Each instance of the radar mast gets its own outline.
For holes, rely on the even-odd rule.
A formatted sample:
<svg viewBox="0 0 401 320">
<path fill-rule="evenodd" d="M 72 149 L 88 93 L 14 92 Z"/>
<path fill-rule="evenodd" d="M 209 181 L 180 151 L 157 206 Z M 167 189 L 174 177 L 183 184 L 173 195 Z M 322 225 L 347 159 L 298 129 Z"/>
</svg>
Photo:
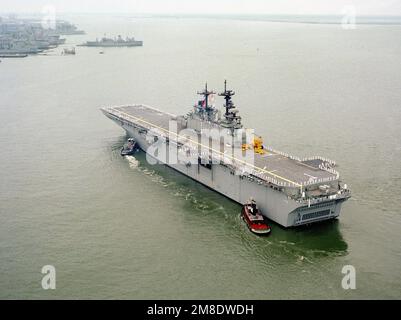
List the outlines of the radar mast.
<svg viewBox="0 0 401 320">
<path fill-rule="evenodd" d="M 224 92 L 220 93 L 219 92 L 219 96 L 223 96 L 225 100 L 225 102 L 224 106 L 226 110 L 224 115 L 225 119 L 221 123 L 222 127 L 227 127 L 233 129 L 237 129 L 242 128 L 241 119 L 241 118 L 238 114 L 238 110 L 236 109 L 234 104 L 232 100 L 231 100 L 233 95 L 236 93 L 232 90 L 227 90 L 227 82 L 225 79 L 224 84 Z"/>
<path fill-rule="evenodd" d="M 210 107 L 209 106 L 209 96 L 216 93 L 213 91 L 208 91 L 207 82 L 205 84 L 205 89 L 202 91 L 196 93 L 203 96 L 204 96 L 204 100 L 203 100 L 205 104 L 204 107 L 207 111 Z"/>
<path fill-rule="evenodd" d="M 231 97 L 236 94 L 235 93 L 233 90 L 227 90 L 227 85 L 226 87 L 227 82 L 225 79 L 224 84 L 224 92 L 220 93 L 219 92 L 219 96 L 223 96 L 225 100 L 225 104 L 224 106 L 226 109 L 225 116 L 227 116 L 229 114 L 229 110 L 235 107 L 233 101 L 232 103 Z"/>
</svg>

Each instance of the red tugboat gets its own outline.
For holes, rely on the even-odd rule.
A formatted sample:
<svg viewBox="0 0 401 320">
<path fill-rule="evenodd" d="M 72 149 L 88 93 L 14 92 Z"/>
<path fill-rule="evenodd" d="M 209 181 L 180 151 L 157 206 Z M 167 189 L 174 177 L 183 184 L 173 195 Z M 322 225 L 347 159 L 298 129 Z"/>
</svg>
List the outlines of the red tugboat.
<svg viewBox="0 0 401 320">
<path fill-rule="evenodd" d="M 251 232 L 259 235 L 266 234 L 270 234 L 271 230 L 270 226 L 266 223 L 264 218 L 256 204 L 255 200 L 251 198 L 248 202 L 244 204 L 242 210 L 241 215 L 243 219 L 246 223 Z"/>
</svg>

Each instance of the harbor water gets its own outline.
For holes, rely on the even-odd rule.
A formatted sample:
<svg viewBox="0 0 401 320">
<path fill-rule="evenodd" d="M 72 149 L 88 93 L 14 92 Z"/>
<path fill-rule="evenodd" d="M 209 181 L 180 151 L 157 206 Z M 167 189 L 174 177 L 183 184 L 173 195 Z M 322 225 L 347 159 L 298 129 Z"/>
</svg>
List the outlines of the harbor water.
<svg viewBox="0 0 401 320">
<path fill-rule="evenodd" d="M 401 284 L 401 25 L 357 25 L 356 29 L 344 30 L 340 25 L 197 18 L 138 18 L 126 16 L 72 16 L 67 18 L 87 34 L 67 36 L 66 44 L 43 54 L 20 59 L 2 59 L 0 66 L 0 298 L 53 299 L 79 298 L 100 299 L 202 299 L 339 299 L 400 298 Z M 273 223 L 271 236 L 259 237 L 249 232 L 241 219 L 239 205 L 166 167 L 149 165 L 143 152 L 124 158 L 118 153 L 127 138 L 123 130 L 100 113 L 99 107 L 135 103 L 143 103 L 174 114 L 186 114 L 197 100 L 196 92 L 208 81 L 208 87 L 220 92 L 225 78 L 236 93 L 233 98 L 246 125 L 264 137 L 264 143 L 277 149 L 300 157 L 319 155 L 335 160 L 342 177 L 352 191 L 352 198 L 343 205 L 340 219 L 306 228 L 286 230 Z M 104 35 L 134 36 L 145 43 L 143 47 L 123 48 L 100 48 L 77 47 L 75 55 L 61 55 L 61 50 Z M 56 269 L 56 290 L 43 290 L 41 268 L 52 264 Z M 347 265 L 354 266 L 356 273 L 356 289 L 344 290 L 342 268 Z M 216 106 L 221 107 L 224 101 L 216 97 Z"/>
</svg>

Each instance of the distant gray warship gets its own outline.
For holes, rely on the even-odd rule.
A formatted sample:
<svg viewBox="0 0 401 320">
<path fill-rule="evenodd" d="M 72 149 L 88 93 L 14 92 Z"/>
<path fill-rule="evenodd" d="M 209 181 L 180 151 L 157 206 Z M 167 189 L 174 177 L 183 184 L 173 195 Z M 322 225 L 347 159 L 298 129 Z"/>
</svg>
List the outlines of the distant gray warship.
<svg viewBox="0 0 401 320">
<path fill-rule="evenodd" d="M 0 36 L 0 55 L 5 56 L 16 56 L 16 57 L 25 55 L 30 54 L 35 54 L 39 53 L 43 51 L 36 43 L 25 40 L 13 39 L 12 40 L 8 39 L 2 39 Z"/>
<path fill-rule="evenodd" d="M 123 47 L 142 46 L 143 42 L 128 37 L 124 40 L 120 35 L 115 39 L 103 37 L 103 38 L 99 40 L 97 38 L 96 41 L 88 41 L 85 43 L 80 46 L 97 47 Z"/>
<path fill-rule="evenodd" d="M 54 32 L 59 35 L 81 35 L 85 34 L 85 31 L 81 30 L 77 30 L 79 29 L 74 25 L 66 21 L 64 21 L 60 20 L 62 21 L 57 21 L 56 25 L 56 29 Z"/>
<path fill-rule="evenodd" d="M 64 43 L 66 39 L 60 38 L 60 34 L 56 30 L 44 28 L 42 25 L 41 21 L 36 20 L 20 19 L 9 18 L 4 20 L 0 17 L 0 55 L 4 57 L 24 57 L 30 54 L 37 54 L 49 49 L 57 47 L 59 45 Z M 58 23 L 57 26 L 62 25 Z"/>
<path fill-rule="evenodd" d="M 293 227 L 336 218 L 340 215 L 341 204 L 351 196 L 350 190 L 340 180 L 339 173 L 334 170 L 335 162 L 321 157 L 314 157 L 301 159 L 273 149 L 264 145 L 261 137 L 255 135 L 252 142 L 244 141 L 239 132 L 244 129 L 238 111 L 231 99 L 234 94 L 233 90 L 227 90 L 225 85 L 224 92 L 218 94 L 225 99 L 225 113 L 221 116 L 216 108 L 210 105 L 209 96 L 215 93 L 206 89 L 197 93 L 203 96 L 187 115 L 177 116 L 143 105 L 131 105 L 100 108 L 104 114 L 123 128 L 130 137 L 134 138 L 140 148 L 153 158 L 155 143 L 166 147 L 167 154 L 163 161 L 157 156 L 157 161 L 168 166 L 241 204 L 245 204 L 252 197 L 257 203 L 263 214 L 268 218 L 285 227 Z M 211 132 L 210 128 L 225 131 L 231 138 L 229 143 L 204 132 Z M 251 163 L 236 157 L 241 152 L 250 152 L 253 157 Z M 211 150 L 210 144 L 217 143 L 218 147 L 207 153 L 198 148 L 206 135 L 207 142 L 203 144 L 207 151 Z M 191 129 L 198 134 L 198 138 L 193 138 L 181 133 Z M 185 155 L 195 154 L 196 161 L 186 161 Z M 176 131 L 170 128 L 172 122 L 176 123 Z M 171 158 L 182 159 L 173 162 Z"/>
</svg>

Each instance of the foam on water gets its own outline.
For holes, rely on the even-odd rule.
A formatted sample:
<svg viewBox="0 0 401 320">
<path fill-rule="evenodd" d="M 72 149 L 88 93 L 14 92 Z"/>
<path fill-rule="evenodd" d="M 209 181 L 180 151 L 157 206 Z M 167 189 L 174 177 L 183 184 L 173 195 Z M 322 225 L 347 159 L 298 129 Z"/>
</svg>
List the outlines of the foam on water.
<svg viewBox="0 0 401 320">
<path fill-rule="evenodd" d="M 139 164 L 139 161 L 133 156 L 125 156 L 125 158 L 129 163 L 130 168 L 134 169 L 138 168 Z"/>
</svg>

